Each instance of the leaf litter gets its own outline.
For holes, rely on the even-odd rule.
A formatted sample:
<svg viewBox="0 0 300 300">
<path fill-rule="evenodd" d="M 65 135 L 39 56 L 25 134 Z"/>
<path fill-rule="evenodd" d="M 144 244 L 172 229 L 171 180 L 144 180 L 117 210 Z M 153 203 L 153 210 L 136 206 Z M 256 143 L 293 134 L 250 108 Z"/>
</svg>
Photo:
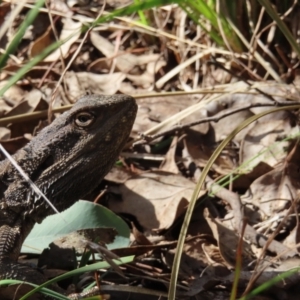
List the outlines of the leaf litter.
<svg viewBox="0 0 300 300">
<path fill-rule="evenodd" d="M 215 57 L 228 59 L 229 53 L 211 44 L 193 44 L 178 24 L 187 24 L 188 16 L 178 7 L 169 6 L 156 9 L 155 19 L 161 21 L 156 32 L 131 23 L 131 19 L 121 18 L 93 29 L 53 95 L 57 83 L 68 62 L 72 57 L 83 37 L 79 29 L 95 17 L 100 6 L 75 0 L 67 4 L 50 0 L 58 39 L 62 40 L 72 34 L 72 38 L 34 67 L 16 84 L 10 87 L 0 100 L 0 114 L 2 118 L 31 113 L 74 103 L 78 97 L 87 93 L 128 93 L 136 97 L 139 109 L 131 138 L 119 161 L 98 189 L 90 195 L 89 200 L 95 200 L 122 217 L 131 229 L 131 245 L 121 243 L 113 252 L 120 256 L 136 254 L 135 262 L 122 267 L 123 279 L 116 272 L 100 270 L 100 274 L 108 276 L 105 282 L 136 286 L 135 293 L 140 296 L 150 289 L 163 295 L 167 293 L 177 240 L 184 215 L 201 172 L 216 148 L 240 123 L 262 111 L 275 107 L 298 103 L 300 94 L 294 85 L 271 81 L 246 83 L 235 79 L 231 74 L 209 64 Z M 259 119 L 238 133 L 221 153 L 209 173 L 192 218 L 183 252 L 178 283 L 178 295 L 182 298 L 199 297 L 203 299 L 228 299 L 233 282 L 238 254 L 242 260 L 239 287 L 240 296 L 246 288 L 254 288 L 272 278 L 299 265 L 299 162 L 300 158 L 298 112 L 289 110 L 274 113 Z M 40 29 L 36 21 L 27 31 L 19 48 L 1 72 L 1 88 L 7 83 L 12 71 L 16 72 L 32 57 L 42 51 L 55 40 L 53 27 L 45 10 L 38 16 L 47 25 Z M 21 119 L 0 128 L 0 141 L 11 154 L 22 146 L 46 123 L 45 119 L 25 121 Z M 299 282 L 299 274 L 295 273 L 287 279 L 277 282 L 275 289 L 291 300 Z M 1 43 L 2 48 L 6 47 L 12 34 L 19 26 L 22 18 L 17 18 Z M 263 299 L 274 299 L 274 291 L 267 291 Z M 192 91 L 198 89 L 195 93 L 177 95 L 172 91 Z M 2 3 L 6 15 L 14 8 Z M 175 22 L 174 30 L 167 30 L 168 21 Z M 135 298 L 120 289 L 121 297 Z M 196 68 L 197 62 L 201 62 L 201 76 Z M 238 253 L 238 244 L 242 242 L 242 253 Z M 110 0 L 111 7 L 121 5 Z M 115 231 L 112 240 L 121 237 Z M 165 33 L 158 31 L 165 25 Z M 47 260 L 47 267 L 51 270 L 51 264 Z M 26 4 L 21 14 L 27 11 Z"/>
</svg>

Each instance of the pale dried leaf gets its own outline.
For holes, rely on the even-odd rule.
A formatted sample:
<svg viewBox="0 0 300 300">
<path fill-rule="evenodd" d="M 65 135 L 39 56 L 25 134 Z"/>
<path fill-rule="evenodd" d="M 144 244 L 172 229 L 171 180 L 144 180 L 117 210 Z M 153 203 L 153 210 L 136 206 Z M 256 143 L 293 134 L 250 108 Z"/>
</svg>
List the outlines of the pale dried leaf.
<svg viewBox="0 0 300 300">
<path fill-rule="evenodd" d="M 165 96 L 167 97 L 144 98 L 137 100 L 139 108 L 136 120 L 134 125 L 133 132 L 143 132 L 174 115 L 188 107 L 198 102 L 198 99 L 192 96 Z M 204 110 L 196 110 L 190 117 L 185 120 L 186 122 L 190 122 L 198 119 L 205 115 Z M 196 128 L 203 133 L 207 133 L 210 124 L 201 124 L 201 126 Z"/>
<path fill-rule="evenodd" d="M 134 82 L 132 83 L 136 85 L 145 89 L 146 89 L 153 85 L 155 81 L 155 75 L 159 70 L 161 68 L 167 64 L 164 60 L 160 59 L 159 61 L 153 62 L 148 63 L 146 71 L 142 74 L 137 75 L 133 75 L 127 74 L 127 78 L 132 81 Z"/>
<path fill-rule="evenodd" d="M 259 211 L 264 219 L 267 216 L 272 216 L 276 213 L 285 209 L 289 203 L 298 198 L 300 194 L 299 171 L 299 167 L 293 163 L 289 163 L 285 166 L 281 166 L 271 171 L 260 177 L 251 184 L 249 193 L 243 197 L 243 201 L 252 202 L 256 206 L 260 208 Z"/>
<path fill-rule="evenodd" d="M 65 1 L 61 0 L 51 0 L 50 3 L 50 9 L 53 10 L 59 11 L 59 12 L 64 14 L 66 16 L 70 17 L 74 14 L 72 10 L 69 8 L 72 6 L 67 5 Z"/>
<path fill-rule="evenodd" d="M 135 55 L 120 51 L 115 51 L 117 50 L 114 44 L 113 44 L 107 39 L 103 37 L 93 30 L 90 34 L 91 41 L 96 48 L 108 58 L 112 58 L 115 60 L 117 69 L 122 72 L 126 74 L 130 72 L 135 66 L 139 66 L 153 62 L 157 62 L 161 56 L 158 54 Z M 111 66 L 111 61 L 108 61 L 108 66 Z M 162 65 L 158 65 L 159 69 L 164 63 L 162 61 Z"/>
<path fill-rule="evenodd" d="M 178 141 L 178 137 L 176 135 L 173 139 L 172 143 L 170 146 L 169 150 L 165 156 L 165 158 L 161 165 L 160 166 L 160 170 L 163 171 L 175 174 L 179 174 L 179 170 L 176 163 L 175 159 L 175 155 Z"/>
<path fill-rule="evenodd" d="M 215 142 L 219 142 L 223 140 L 239 125 L 244 121 L 253 115 L 250 111 L 251 110 L 244 110 L 224 118 L 220 120 L 216 123 L 212 122 L 211 124 L 214 129 L 215 137 Z M 245 134 L 245 130 L 243 130 L 243 132 L 238 134 L 234 139 L 237 141 L 241 140 Z M 235 109 L 238 107 L 234 106 L 229 109 Z"/>
<path fill-rule="evenodd" d="M 58 60 L 61 57 L 65 57 L 68 55 L 71 45 L 77 41 L 80 36 L 81 23 L 77 22 L 75 22 L 70 18 L 67 18 L 63 19 L 64 24 L 59 38 L 61 41 L 71 36 L 72 35 L 73 36 L 69 39 L 60 47 L 44 59 L 44 62 L 50 62 Z"/>
<path fill-rule="evenodd" d="M 273 118 L 268 120 L 262 118 L 256 122 L 254 126 L 247 132 L 241 146 L 240 153 L 240 164 L 247 162 L 244 171 L 251 171 L 260 162 L 264 162 L 273 167 L 281 161 L 286 155 L 286 148 L 288 145 L 288 141 L 275 142 L 281 140 L 287 136 L 291 136 L 299 131 L 297 127 L 292 127 L 289 117 L 288 112 L 285 111 L 272 114 Z"/>
<path fill-rule="evenodd" d="M 68 86 L 71 99 L 75 99 L 86 93 L 87 91 L 94 94 L 115 94 L 118 90 L 121 83 L 125 78 L 125 75 L 121 73 L 106 74 L 102 75 L 86 72 L 76 72 L 78 73 L 71 72 L 67 72 L 65 77 L 65 81 Z"/>
<path fill-rule="evenodd" d="M 10 139 L 11 135 L 11 130 L 5 127 L 0 127 L 0 141 L 6 140 Z"/>
<path fill-rule="evenodd" d="M 12 85 L 4 94 L 4 96 L 11 101 L 17 103 L 21 101 L 24 97 L 24 90 L 18 86 L 16 85 Z M 0 105 L 0 114 L 2 111 L 2 107 L 4 108 L 8 107 L 7 108 L 8 111 L 11 107 L 6 104 L 3 100 L 1 100 Z M 4 86 L 9 82 L 5 80 L 1 80 L 0 83 L 0 89 L 4 87 Z"/>
<path fill-rule="evenodd" d="M 125 184 L 120 187 L 123 201 L 113 200 L 109 202 L 109 208 L 115 212 L 120 213 L 132 214 L 145 229 L 165 229 L 171 226 L 178 216 L 184 212 L 193 192 L 195 184 L 182 176 L 170 174 L 162 172 L 153 172 L 130 178 Z"/>
<path fill-rule="evenodd" d="M 29 113 L 35 111 L 39 104 L 43 101 L 42 98 L 42 92 L 36 89 L 33 89 L 25 95 L 24 100 L 19 103 L 9 111 L 6 115 L 7 116 L 11 116 L 20 114 Z"/>
</svg>

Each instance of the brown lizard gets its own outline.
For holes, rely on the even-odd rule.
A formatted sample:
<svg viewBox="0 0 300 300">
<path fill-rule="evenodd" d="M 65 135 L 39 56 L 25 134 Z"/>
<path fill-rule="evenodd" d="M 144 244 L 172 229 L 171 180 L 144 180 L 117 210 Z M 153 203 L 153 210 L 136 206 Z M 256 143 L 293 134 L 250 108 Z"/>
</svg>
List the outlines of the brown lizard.
<svg viewBox="0 0 300 300">
<path fill-rule="evenodd" d="M 136 116 L 137 108 L 136 102 L 132 97 L 124 95 L 105 96 L 101 95 L 89 95 L 81 98 L 69 111 L 64 113 L 54 120 L 49 126 L 45 128 L 24 147 L 12 156 L 18 164 L 59 211 L 63 211 L 90 192 L 94 190 L 113 165 L 128 138 Z M 41 273 L 17 262 L 22 244 L 36 222 L 40 223 L 43 219 L 54 212 L 44 200 L 34 192 L 8 159 L 0 161 L 0 279 L 17 279 L 39 284 L 45 281 Z"/>
</svg>

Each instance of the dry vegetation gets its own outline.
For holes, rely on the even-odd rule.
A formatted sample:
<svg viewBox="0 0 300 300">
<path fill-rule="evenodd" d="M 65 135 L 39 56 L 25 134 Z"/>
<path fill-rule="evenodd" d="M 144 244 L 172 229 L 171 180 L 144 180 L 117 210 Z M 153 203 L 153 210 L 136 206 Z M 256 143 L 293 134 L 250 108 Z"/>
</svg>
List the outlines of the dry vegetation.
<svg viewBox="0 0 300 300">
<path fill-rule="evenodd" d="M 159 299 L 167 297 L 176 248 L 182 254 L 177 283 L 177 296 L 181 299 L 233 299 L 247 295 L 257 299 L 299 299 L 299 247 L 299 231 L 300 159 L 298 111 L 300 107 L 299 78 L 299 52 L 297 46 L 300 7 L 297 1 L 272 2 L 273 8 L 294 39 L 295 46 L 281 30 L 281 24 L 269 17 L 268 5 L 263 8 L 258 1 L 237 1 L 235 9 L 215 1 L 215 23 L 186 1 L 134 13 L 112 19 L 106 14 L 130 3 L 122 0 L 116 1 L 50 0 L 45 4 L 6 57 L 7 50 L 33 4 L 28 1 L 15 2 L 6 0 L 0 4 L 0 68 L 0 142 L 11 154 L 21 147 L 57 113 L 66 109 L 85 93 L 108 94 L 123 93 L 135 96 L 140 107 L 130 140 L 120 161 L 108 175 L 102 186 L 90 197 L 124 218 L 131 230 L 130 247 L 126 242 L 112 251 L 120 257 L 135 255 L 134 263 L 121 266 L 122 277 L 116 267 L 109 271 L 101 270 L 100 288 L 103 294 L 110 294 L 112 299 Z M 274 278 L 273 286 L 253 296 L 250 291 Z M 43 257 L 39 265 L 51 269 L 51 259 Z M 106 232 L 105 240 L 109 245 L 118 233 Z M 180 229 L 182 240 L 186 237 L 184 245 L 177 247 Z M 292 270 L 288 278 L 281 279 L 277 276 Z M 107 22 L 94 22 L 98 17 L 107 16 Z M 46 49 L 55 43 L 60 47 L 51 52 Z M 200 177 L 204 180 L 202 187 L 196 184 Z M 174 272 L 170 286 L 177 282 Z M 193 193 L 198 199 L 197 204 L 193 200 Z M 57 254 L 65 260 L 64 254 Z"/>
</svg>

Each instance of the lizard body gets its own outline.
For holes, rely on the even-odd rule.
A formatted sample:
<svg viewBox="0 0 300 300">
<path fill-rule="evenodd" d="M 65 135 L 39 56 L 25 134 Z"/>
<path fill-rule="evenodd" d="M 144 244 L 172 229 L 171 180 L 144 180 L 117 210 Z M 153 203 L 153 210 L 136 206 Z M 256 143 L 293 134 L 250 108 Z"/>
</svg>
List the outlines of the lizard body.
<svg viewBox="0 0 300 300">
<path fill-rule="evenodd" d="M 137 105 L 132 97 L 124 95 L 103 96 L 99 95 L 90 95 L 81 98 L 69 111 L 64 113 L 54 120 L 50 125 L 45 128 L 24 147 L 12 156 L 19 165 L 59 211 L 63 211 L 97 187 L 117 159 L 129 136 L 137 111 Z M 22 244 L 36 222 L 40 223 L 47 216 L 54 213 L 47 203 L 31 189 L 28 183 L 7 159 L 0 162 L 0 280 L 9 278 L 33 282 L 40 285 L 44 280 L 43 276 L 38 272 L 17 262 Z"/>
</svg>

